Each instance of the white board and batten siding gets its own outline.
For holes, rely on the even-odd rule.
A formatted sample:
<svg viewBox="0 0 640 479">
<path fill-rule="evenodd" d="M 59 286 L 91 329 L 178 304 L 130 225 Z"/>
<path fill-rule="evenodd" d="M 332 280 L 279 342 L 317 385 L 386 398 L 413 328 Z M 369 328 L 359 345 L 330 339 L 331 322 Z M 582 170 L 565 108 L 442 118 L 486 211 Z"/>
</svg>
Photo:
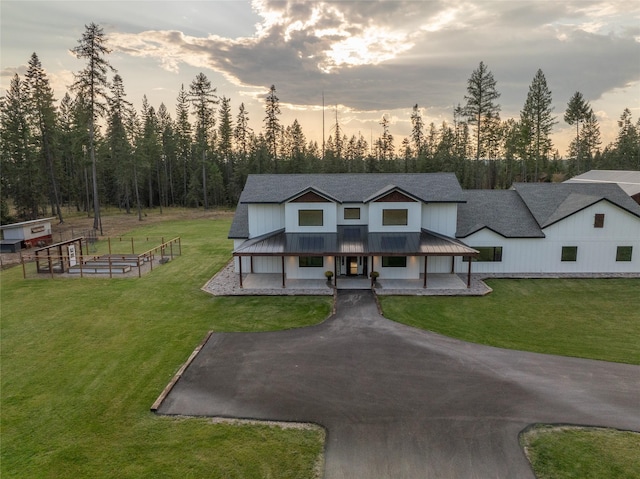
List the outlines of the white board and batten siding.
<svg viewBox="0 0 640 479">
<path fill-rule="evenodd" d="M 640 273 L 640 219 L 620 208 L 604 200 L 543 229 L 546 238 L 505 238 L 487 229 L 482 230 L 462 239 L 470 247 L 502 247 L 502 262 L 474 262 L 472 267 L 474 273 Z M 632 261 L 615 261 L 618 246 L 628 246 L 632 248 Z M 566 246 L 577 246 L 577 261 L 562 261 L 562 249 Z M 595 214 L 604 214 L 604 227 L 594 228 Z M 456 259 L 456 271 L 463 272 L 468 266 L 459 259 Z"/>
<path fill-rule="evenodd" d="M 249 238 L 252 238 L 281 229 L 285 227 L 285 210 L 282 204 L 248 204 L 248 211 Z"/>
<path fill-rule="evenodd" d="M 421 207 L 422 203 L 418 202 L 374 202 L 369 204 L 369 232 L 419 232 L 422 224 L 422 214 Z M 407 225 L 383 225 L 383 210 L 407 210 Z"/>
<path fill-rule="evenodd" d="M 422 206 L 422 228 L 448 236 L 455 237 L 457 226 L 457 203 L 427 203 Z"/>
<path fill-rule="evenodd" d="M 290 202 L 285 205 L 284 212 L 285 222 L 284 226 L 287 233 L 302 233 L 306 232 L 313 233 L 333 233 L 337 232 L 337 205 L 331 202 L 321 203 Z M 323 222 L 322 226 L 300 226 L 298 222 L 300 210 L 323 210 Z"/>
</svg>

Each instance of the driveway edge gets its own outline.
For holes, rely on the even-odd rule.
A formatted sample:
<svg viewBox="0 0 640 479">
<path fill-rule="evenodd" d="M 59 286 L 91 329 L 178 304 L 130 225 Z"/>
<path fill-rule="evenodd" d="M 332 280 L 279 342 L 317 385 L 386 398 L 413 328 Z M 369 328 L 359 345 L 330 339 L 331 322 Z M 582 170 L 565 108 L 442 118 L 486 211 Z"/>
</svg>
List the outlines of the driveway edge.
<svg viewBox="0 0 640 479">
<path fill-rule="evenodd" d="M 157 412 L 157 411 L 166 397 L 171 391 L 186 369 L 193 361 L 200 351 L 208 341 L 214 332 L 210 330 L 205 337 L 197 347 L 196 347 L 187 360 L 180 368 L 173 377 L 150 408 L 150 412 Z"/>
</svg>

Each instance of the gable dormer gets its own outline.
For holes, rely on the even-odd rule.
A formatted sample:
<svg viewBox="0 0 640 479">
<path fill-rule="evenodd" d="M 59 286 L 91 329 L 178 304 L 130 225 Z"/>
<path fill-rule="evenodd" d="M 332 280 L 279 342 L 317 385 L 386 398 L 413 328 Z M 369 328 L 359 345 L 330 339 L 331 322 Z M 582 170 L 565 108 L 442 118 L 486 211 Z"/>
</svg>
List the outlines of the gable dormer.
<svg viewBox="0 0 640 479">
<path fill-rule="evenodd" d="M 337 232 L 337 206 L 339 201 L 319 189 L 313 187 L 309 187 L 291 196 L 284 204 L 285 212 L 285 229 L 287 233 L 302 232 L 316 233 L 325 232 Z"/>
</svg>

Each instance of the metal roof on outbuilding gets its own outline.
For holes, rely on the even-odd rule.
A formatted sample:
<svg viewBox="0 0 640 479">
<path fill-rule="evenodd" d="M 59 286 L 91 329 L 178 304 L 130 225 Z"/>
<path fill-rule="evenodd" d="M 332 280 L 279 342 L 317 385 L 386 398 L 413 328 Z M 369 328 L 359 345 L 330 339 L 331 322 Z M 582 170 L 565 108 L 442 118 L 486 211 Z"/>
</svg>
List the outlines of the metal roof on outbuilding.
<svg viewBox="0 0 640 479">
<path fill-rule="evenodd" d="M 564 182 L 565 183 L 617 183 L 623 191 L 629 196 L 634 196 L 640 194 L 640 171 L 626 170 L 592 170 L 576 176 Z"/>
</svg>

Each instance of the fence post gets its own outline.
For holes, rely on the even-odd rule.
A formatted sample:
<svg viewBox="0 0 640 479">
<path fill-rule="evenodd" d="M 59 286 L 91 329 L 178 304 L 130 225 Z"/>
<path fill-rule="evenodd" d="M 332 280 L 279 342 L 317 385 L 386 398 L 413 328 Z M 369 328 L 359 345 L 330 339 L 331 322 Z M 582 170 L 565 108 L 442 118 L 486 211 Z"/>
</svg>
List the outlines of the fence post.
<svg viewBox="0 0 640 479">
<path fill-rule="evenodd" d="M 109 269 L 109 274 L 110 280 L 112 277 L 112 260 L 111 256 L 108 257 Z"/>
<path fill-rule="evenodd" d="M 179 253 L 180 257 L 182 255 L 181 250 L 181 239 L 182 238 L 178 237 Z"/>
<path fill-rule="evenodd" d="M 48 249 L 47 254 L 50 274 L 52 279 L 53 279 L 54 275 L 53 274 L 53 269 L 51 257 L 50 251 Z"/>
<path fill-rule="evenodd" d="M 131 240 L 132 254 L 135 254 L 134 247 L 134 239 L 132 236 Z"/>
<path fill-rule="evenodd" d="M 80 277 L 83 278 L 83 259 L 84 257 L 81 251 L 80 260 L 80 264 L 79 262 L 80 270 Z"/>
<path fill-rule="evenodd" d="M 171 241 L 170 244 L 170 257 L 172 261 L 173 259 L 173 251 L 172 244 L 173 246 L 173 241 Z"/>
<path fill-rule="evenodd" d="M 108 239 L 108 251 L 110 256 L 112 252 L 111 247 L 111 241 L 109 236 Z"/>
<path fill-rule="evenodd" d="M 20 250 L 20 258 L 22 266 L 23 272 L 23 279 L 26 279 L 26 270 L 24 262 L 24 256 L 23 258 L 22 253 Z"/>
</svg>

